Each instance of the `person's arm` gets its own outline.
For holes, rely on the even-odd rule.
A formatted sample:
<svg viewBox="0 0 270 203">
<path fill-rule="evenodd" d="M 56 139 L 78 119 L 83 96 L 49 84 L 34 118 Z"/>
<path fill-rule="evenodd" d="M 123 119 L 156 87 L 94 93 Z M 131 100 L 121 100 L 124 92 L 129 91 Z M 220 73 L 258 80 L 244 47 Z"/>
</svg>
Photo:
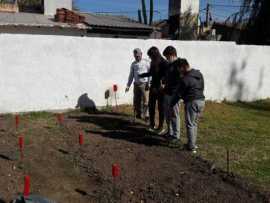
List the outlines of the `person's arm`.
<svg viewBox="0 0 270 203">
<path fill-rule="evenodd" d="M 148 77 L 148 78 L 145 90 L 148 91 L 150 89 L 150 85 L 151 77 Z M 150 64 L 151 63 L 147 62 L 147 70 L 149 74 L 150 72 Z"/>
<path fill-rule="evenodd" d="M 145 77 L 150 77 L 151 75 L 151 73 L 150 72 L 146 72 L 146 73 L 139 74 L 139 77 L 142 77 L 140 78 Z"/>
<path fill-rule="evenodd" d="M 125 92 L 128 92 L 131 85 L 133 81 L 134 77 L 133 63 L 130 68 L 130 71 L 128 79 L 127 86 Z"/>
</svg>

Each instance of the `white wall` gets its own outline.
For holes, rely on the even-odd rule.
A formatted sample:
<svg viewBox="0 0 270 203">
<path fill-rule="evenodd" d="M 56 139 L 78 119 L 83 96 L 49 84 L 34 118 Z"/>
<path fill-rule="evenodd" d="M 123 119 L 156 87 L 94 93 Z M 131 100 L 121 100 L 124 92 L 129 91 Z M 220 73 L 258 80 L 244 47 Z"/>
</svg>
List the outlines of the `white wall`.
<svg viewBox="0 0 270 203">
<path fill-rule="evenodd" d="M 194 68 L 199 68 L 205 77 L 206 87 L 205 93 L 208 100 L 235 100 L 239 99 L 246 100 L 262 99 L 270 96 L 270 47 L 256 46 L 238 46 L 233 43 L 211 42 L 201 42 L 193 41 L 187 42 L 179 41 L 120 39 L 98 38 L 89 38 L 57 36 L 23 35 L 1 34 L 0 39 L 0 109 L 0 113 L 27 111 L 50 110 L 72 108 L 76 106 L 78 98 L 85 93 L 95 102 L 97 106 L 105 105 L 104 92 L 115 83 L 119 85 L 119 103 L 132 103 L 132 91 L 125 95 L 124 91 L 129 71 L 129 66 L 133 59 L 132 52 L 134 48 L 139 47 L 146 53 L 147 49 L 154 45 L 159 47 L 162 51 L 168 44 L 176 47 L 181 57 L 186 57 Z"/>
</svg>

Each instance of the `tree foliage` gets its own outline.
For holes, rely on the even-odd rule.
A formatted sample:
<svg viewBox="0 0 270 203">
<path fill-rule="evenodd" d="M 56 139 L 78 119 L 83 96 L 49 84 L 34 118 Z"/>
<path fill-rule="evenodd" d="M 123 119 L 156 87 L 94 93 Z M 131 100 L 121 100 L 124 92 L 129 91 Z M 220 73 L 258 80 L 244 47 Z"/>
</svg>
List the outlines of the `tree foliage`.
<svg viewBox="0 0 270 203">
<path fill-rule="evenodd" d="M 241 37 L 241 42 L 243 43 L 254 44 L 262 45 L 267 44 L 265 45 L 270 45 L 270 1 L 268 0 L 243 0 L 242 6 L 240 10 L 240 14 L 238 19 L 238 23 L 246 23 L 246 28 L 242 30 Z"/>
</svg>

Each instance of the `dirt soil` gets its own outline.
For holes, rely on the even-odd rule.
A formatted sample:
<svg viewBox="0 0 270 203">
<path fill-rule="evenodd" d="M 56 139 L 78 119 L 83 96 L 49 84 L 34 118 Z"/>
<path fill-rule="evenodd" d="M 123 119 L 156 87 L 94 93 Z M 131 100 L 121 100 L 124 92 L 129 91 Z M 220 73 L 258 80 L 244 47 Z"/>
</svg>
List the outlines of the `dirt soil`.
<svg viewBox="0 0 270 203">
<path fill-rule="evenodd" d="M 66 113 L 63 125 L 57 124 L 54 114 L 50 114 L 48 118 L 30 119 L 28 115 L 22 116 L 20 129 L 16 132 L 14 124 L 14 116 L 2 116 L 0 120 L 1 124 L 0 141 L 0 203 L 7 203 L 17 195 L 23 192 L 23 185 L 24 175 L 31 175 L 31 193 L 42 195 L 59 203 L 124 202 L 145 203 L 208 202 L 268 202 L 269 198 L 266 194 L 262 194 L 248 184 L 243 179 L 221 171 L 199 157 L 194 156 L 182 149 L 168 147 L 166 139 L 147 133 L 145 126 L 142 122 L 133 123 L 130 117 L 115 113 L 106 113 L 90 114 L 78 112 Z M 25 141 L 24 159 L 21 159 L 18 149 L 18 135 L 24 135 Z M 112 165 L 116 163 L 121 167 L 120 177 L 112 179 Z M 84 132 L 84 145 L 80 148 L 78 136 L 80 130 Z"/>
</svg>

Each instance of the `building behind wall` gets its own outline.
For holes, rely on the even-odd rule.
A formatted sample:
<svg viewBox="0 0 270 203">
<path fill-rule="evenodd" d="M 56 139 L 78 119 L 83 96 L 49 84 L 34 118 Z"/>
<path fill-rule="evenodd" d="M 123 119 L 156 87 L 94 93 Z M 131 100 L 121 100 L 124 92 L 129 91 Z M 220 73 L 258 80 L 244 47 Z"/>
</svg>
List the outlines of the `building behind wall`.
<svg viewBox="0 0 270 203">
<path fill-rule="evenodd" d="M 56 14 L 56 10 L 59 8 L 65 8 L 69 10 L 72 10 L 72 0 L 44 0 L 44 15 L 50 15 L 52 16 Z"/>
<path fill-rule="evenodd" d="M 173 40 L 174 39 L 191 40 L 196 38 L 198 27 L 199 4 L 199 0 L 169 0 L 169 34 Z"/>
<path fill-rule="evenodd" d="M 124 16 L 100 15 L 89 13 L 82 13 L 78 11 L 72 11 L 72 0 L 50 0 L 28 1 L 32 3 L 18 5 L 16 0 L 11 0 L 2 4 L 0 4 L 0 33 L 21 34 L 56 35 L 76 36 L 97 37 L 124 38 L 137 38 L 141 39 L 154 38 L 158 38 L 155 34 L 155 29 L 151 26 L 143 24 Z M 2 12 L 1 9 L 1 5 L 2 5 Z"/>
</svg>

